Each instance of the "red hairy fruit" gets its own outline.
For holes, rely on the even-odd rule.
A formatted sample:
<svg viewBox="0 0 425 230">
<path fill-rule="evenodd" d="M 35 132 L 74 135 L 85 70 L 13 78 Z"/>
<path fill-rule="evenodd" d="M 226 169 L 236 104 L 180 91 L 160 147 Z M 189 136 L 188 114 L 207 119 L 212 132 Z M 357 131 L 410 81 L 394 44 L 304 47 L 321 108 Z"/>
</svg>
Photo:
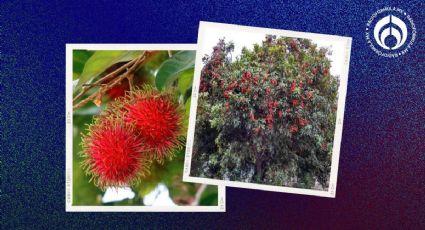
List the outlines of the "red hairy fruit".
<svg viewBox="0 0 425 230">
<path fill-rule="evenodd" d="M 252 75 L 251 72 L 247 71 L 243 73 L 243 79 L 248 80 L 250 80 Z"/>
<path fill-rule="evenodd" d="M 229 92 L 228 91 L 224 91 L 224 96 L 225 98 L 229 98 Z"/>
<path fill-rule="evenodd" d="M 279 111 L 278 113 L 278 117 L 281 118 L 283 117 L 283 111 Z"/>
<path fill-rule="evenodd" d="M 291 85 L 290 92 L 291 93 L 293 93 L 296 87 L 296 83 L 294 80 Z"/>
<path fill-rule="evenodd" d="M 271 93 L 271 89 L 270 88 L 266 88 L 266 94 L 268 97 Z"/>
<path fill-rule="evenodd" d="M 293 40 L 291 40 L 289 44 L 291 48 L 291 49 L 296 50 L 298 50 L 297 44 L 295 39 Z"/>
<path fill-rule="evenodd" d="M 172 158 L 176 150 L 183 147 L 184 130 L 183 123 L 184 113 L 177 100 L 173 98 L 172 93 L 161 92 L 151 89 L 147 89 L 133 92 L 123 101 L 124 110 L 126 111 L 124 117 L 125 122 L 134 124 L 144 144 L 143 151 L 149 154 L 150 158 L 162 162 L 166 158 Z"/>
<path fill-rule="evenodd" d="M 301 127 L 307 125 L 308 124 L 308 120 L 304 118 L 300 118 L 302 117 L 298 118 L 298 122 Z"/>
<path fill-rule="evenodd" d="M 308 79 L 308 81 L 307 81 L 309 85 L 312 85 L 313 84 L 313 80 L 312 79 Z"/>
<path fill-rule="evenodd" d="M 289 132 L 293 134 L 294 134 L 298 132 L 298 127 L 295 125 L 291 125 L 289 128 Z"/>
<path fill-rule="evenodd" d="M 83 157 L 85 157 L 83 164 L 88 173 L 92 175 L 92 178 L 97 186 L 103 189 L 109 186 L 116 187 L 128 186 L 134 183 L 146 172 L 147 168 L 146 159 L 141 152 L 142 146 L 142 140 L 135 133 L 135 127 L 125 123 L 121 119 L 101 118 L 96 120 L 89 128 L 89 133 L 83 137 Z"/>
<path fill-rule="evenodd" d="M 128 79 L 125 78 L 121 83 L 116 85 L 107 91 L 106 90 L 106 94 L 110 99 L 114 100 L 120 97 L 121 97 L 125 96 L 126 92 L 130 90 L 130 84 L 128 80 Z M 133 85 L 139 87 L 147 83 L 148 81 L 147 79 L 142 76 L 140 77 L 135 77 L 133 81 Z"/>
<path fill-rule="evenodd" d="M 124 80 L 122 83 L 113 87 L 109 90 L 106 92 L 108 96 L 112 99 L 117 99 L 115 98 L 121 97 L 125 95 L 125 92 L 129 90 L 129 85 L 128 80 Z"/>
<path fill-rule="evenodd" d="M 325 77 L 326 76 L 330 73 L 329 72 L 328 68 L 324 68 L 326 69 L 323 69 L 322 73 Z"/>
</svg>

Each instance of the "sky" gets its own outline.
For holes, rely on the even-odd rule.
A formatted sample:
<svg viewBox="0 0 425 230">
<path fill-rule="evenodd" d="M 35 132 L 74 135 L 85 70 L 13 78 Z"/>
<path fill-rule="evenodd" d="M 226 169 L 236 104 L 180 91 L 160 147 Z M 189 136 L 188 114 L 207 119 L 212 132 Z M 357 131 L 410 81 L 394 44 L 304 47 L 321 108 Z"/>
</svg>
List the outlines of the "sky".
<svg viewBox="0 0 425 230">
<path fill-rule="evenodd" d="M 205 29 L 203 35 L 201 35 L 203 41 L 201 45 L 202 57 L 206 54 L 211 55 L 213 48 L 217 43 L 219 39 L 224 37 L 226 41 L 234 41 L 235 49 L 232 55 L 234 57 L 241 55 L 241 51 L 244 46 L 252 50 L 254 44 L 256 43 L 261 44 L 265 37 L 266 33 L 261 32 L 243 31 L 239 31 L 226 28 L 208 27 L 210 28 Z M 332 75 L 336 76 L 340 76 L 343 71 L 343 66 L 345 54 L 344 48 L 346 44 L 343 40 L 339 41 L 330 41 L 329 39 L 321 38 L 319 39 L 313 39 L 311 40 L 319 46 L 317 47 L 322 47 L 331 48 L 332 52 L 332 55 L 327 55 L 331 62 L 331 67 L 330 71 Z"/>
</svg>

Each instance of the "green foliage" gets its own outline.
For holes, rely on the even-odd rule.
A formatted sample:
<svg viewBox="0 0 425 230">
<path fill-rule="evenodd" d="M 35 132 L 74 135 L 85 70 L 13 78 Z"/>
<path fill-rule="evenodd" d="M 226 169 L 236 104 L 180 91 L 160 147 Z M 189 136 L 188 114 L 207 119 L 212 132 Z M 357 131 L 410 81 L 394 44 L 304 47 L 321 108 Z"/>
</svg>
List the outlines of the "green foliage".
<svg viewBox="0 0 425 230">
<path fill-rule="evenodd" d="M 80 143 L 81 138 L 80 128 L 84 128 L 84 124 L 91 122 L 91 115 L 74 115 L 73 121 L 74 125 L 73 140 L 73 152 L 74 150 L 73 159 L 73 163 L 72 167 L 73 171 L 73 205 L 99 205 L 101 200 L 102 191 L 93 185 L 95 184 L 89 182 L 90 177 L 86 175 L 80 164 L 81 160 L 77 153 L 82 151 Z"/>
<path fill-rule="evenodd" d="M 178 77 L 182 76 L 186 76 L 186 84 L 188 81 L 188 76 L 190 80 L 190 74 L 193 78 L 193 72 L 195 56 L 195 51 L 180 51 L 172 56 L 171 58 L 162 63 L 162 65 L 160 66 L 156 75 L 156 87 L 161 90 L 165 87 L 170 86 Z M 188 88 L 188 84 L 181 86 Z"/>
<path fill-rule="evenodd" d="M 233 44 L 220 39 L 211 56 L 204 57 L 205 65 L 201 73 L 201 78 L 191 175 L 197 176 L 229 180 L 259 183 L 274 185 L 318 189 L 327 189 L 329 181 L 331 155 L 336 114 L 338 82 L 338 78 L 329 74 L 330 60 L 326 57 L 327 49 L 319 48 L 308 39 L 296 39 L 283 37 L 267 36 L 261 45 L 255 45 L 253 50 L 244 48 L 240 57 L 231 63 L 231 55 Z"/>
<path fill-rule="evenodd" d="M 74 77 L 74 81 L 76 79 L 78 79 L 84 68 L 84 66 L 88 59 L 93 55 L 93 51 L 83 50 L 74 50 L 73 53 L 73 70 L 74 76 L 78 76 L 79 77 Z"/>
<path fill-rule="evenodd" d="M 79 81 L 77 85 L 75 90 L 78 90 L 85 83 L 90 83 L 92 79 L 96 78 L 102 73 L 109 67 L 110 67 L 114 64 L 131 60 L 141 54 L 141 51 L 95 51 L 86 61 L 83 69 L 79 77 Z"/>
<path fill-rule="evenodd" d="M 98 115 L 108 107 L 110 100 L 115 100 L 105 95 L 102 99 L 102 105 L 98 107 L 92 103 L 88 103 L 82 107 L 74 111 L 73 122 L 73 205 L 143 205 L 143 197 L 154 190 L 160 184 L 164 184 L 169 190 L 171 199 L 178 205 L 187 205 L 192 202 L 200 186 L 199 184 L 182 182 L 182 176 L 184 160 L 184 150 L 178 151 L 172 160 L 166 160 L 163 164 L 155 163 L 151 166 L 150 173 L 144 177 L 140 183 L 131 189 L 137 194 L 134 199 L 104 204 L 100 201 L 105 192 L 97 188 L 85 173 L 81 166 L 82 159 L 79 154 L 81 150 L 81 133 L 87 133 L 87 125 L 93 122 L 93 118 Z M 146 85 L 156 86 L 157 82 L 162 82 L 160 88 L 175 87 L 179 90 L 174 90 L 177 98 L 183 98 L 182 103 L 185 109 L 185 128 L 189 118 L 191 87 L 193 78 L 193 66 L 195 55 L 195 51 L 181 51 L 173 52 L 171 59 L 166 51 L 155 51 L 155 55 L 151 56 L 135 73 L 134 84 L 139 87 Z M 118 65 L 122 65 L 140 55 L 143 51 L 97 51 L 75 50 L 73 54 L 73 71 L 75 76 L 80 79 L 79 88 L 83 83 L 91 82 L 96 78 L 104 76 L 114 70 Z M 218 186 L 207 186 L 200 199 L 200 205 L 218 205 Z M 157 76 L 163 80 L 157 81 Z"/>
</svg>

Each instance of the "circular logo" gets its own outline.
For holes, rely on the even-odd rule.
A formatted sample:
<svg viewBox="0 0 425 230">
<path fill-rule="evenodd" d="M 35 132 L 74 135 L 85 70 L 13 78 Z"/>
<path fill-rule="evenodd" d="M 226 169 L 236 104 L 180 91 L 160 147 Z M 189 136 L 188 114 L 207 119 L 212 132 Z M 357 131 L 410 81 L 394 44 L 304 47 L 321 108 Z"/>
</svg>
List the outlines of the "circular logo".
<svg viewBox="0 0 425 230">
<path fill-rule="evenodd" d="M 366 25 L 366 40 L 368 44 L 374 52 L 381 56 L 395 58 L 407 53 L 413 44 L 416 38 L 416 27 L 411 17 L 406 12 L 399 8 L 393 7 L 386 7 L 377 11 L 371 16 Z"/>
</svg>

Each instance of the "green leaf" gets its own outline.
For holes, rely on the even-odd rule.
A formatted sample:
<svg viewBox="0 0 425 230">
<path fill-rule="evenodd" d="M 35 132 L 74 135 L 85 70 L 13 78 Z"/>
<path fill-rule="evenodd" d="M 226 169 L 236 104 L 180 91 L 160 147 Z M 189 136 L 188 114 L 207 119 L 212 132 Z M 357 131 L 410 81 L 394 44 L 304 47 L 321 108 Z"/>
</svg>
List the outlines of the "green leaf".
<svg viewBox="0 0 425 230">
<path fill-rule="evenodd" d="M 135 188 L 136 191 L 139 197 L 142 198 L 147 195 L 151 192 L 158 186 L 159 182 L 155 181 L 149 181 L 149 183 L 140 183 L 140 185 Z"/>
<path fill-rule="evenodd" d="M 149 57 L 149 61 L 143 64 L 135 73 L 135 77 L 139 78 L 141 80 L 146 81 L 146 83 L 150 84 L 154 86 L 155 86 L 155 77 L 158 70 L 160 66 L 165 60 L 169 59 L 168 52 L 166 51 L 160 51 L 154 55 Z"/>
<path fill-rule="evenodd" d="M 140 55 L 142 51 L 96 51 L 87 61 L 84 66 L 84 68 L 80 76 L 80 80 L 77 85 L 76 90 L 77 90 L 85 83 L 87 83 L 102 73 L 109 67 L 112 65 L 120 62 L 129 61 L 135 58 Z"/>
<path fill-rule="evenodd" d="M 192 86 L 194 72 L 194 68 L 190 68 L 182 73 L 179 78 L 178 81 L 178 88 L 179 92 L 183 95 L 185 94 L 187 90 L 189 90 Z"/>
<path fill-rule="evenodd" d="M 73 75 L 73 81 L 78 80 L 80 76 L 80 74 L 74 72 Z M 74 86 L 74 88 L 75 88 L 75 87 Z"/>
<path fill-rule="evenodd" d="M 73 76 L 73 80 L 75 80 L 79 78 L 84 68 L 84 66 L 88 59 L 93 55 L 93 51 L 83 50 L 73 50 L 73 71 L 74 75 Z"/>
<path fill-rule="evenodd" d="M 161 90 L 165 87 L 171 85 L 175 80 L 181 76 L 184 71 L 194 68 L 195 60 L 195 51 L 180 51 L 172 56 L 171 58 L 167 60 L 160 66 L 156 75 L 155 83 L 158 89 Z"/>
<path fill-rule="evenodd" d="M 137 185 L 133 187 L 134 191 L 137 191 L 138 195 L 142 198 L 149 193 L 155 189 L 159 183 L 165 183 L 169 187 L 173 187 L 172 183 L 175 176 L 179 174 L 183 170 L 184 158 L 184 154 L 181 150 L 172 160 L 167 160 L 162 164 L 155 162 L 150 166 L 150 173 L 141 178 L 141 182 Z"/>
<path fill-rule="evenodd" d="M 185 105 L 185 117 L 186 117 L 188 118 L 190 114 L 191 99 L 190 97 L 186 102 Z"/>
</svg>

